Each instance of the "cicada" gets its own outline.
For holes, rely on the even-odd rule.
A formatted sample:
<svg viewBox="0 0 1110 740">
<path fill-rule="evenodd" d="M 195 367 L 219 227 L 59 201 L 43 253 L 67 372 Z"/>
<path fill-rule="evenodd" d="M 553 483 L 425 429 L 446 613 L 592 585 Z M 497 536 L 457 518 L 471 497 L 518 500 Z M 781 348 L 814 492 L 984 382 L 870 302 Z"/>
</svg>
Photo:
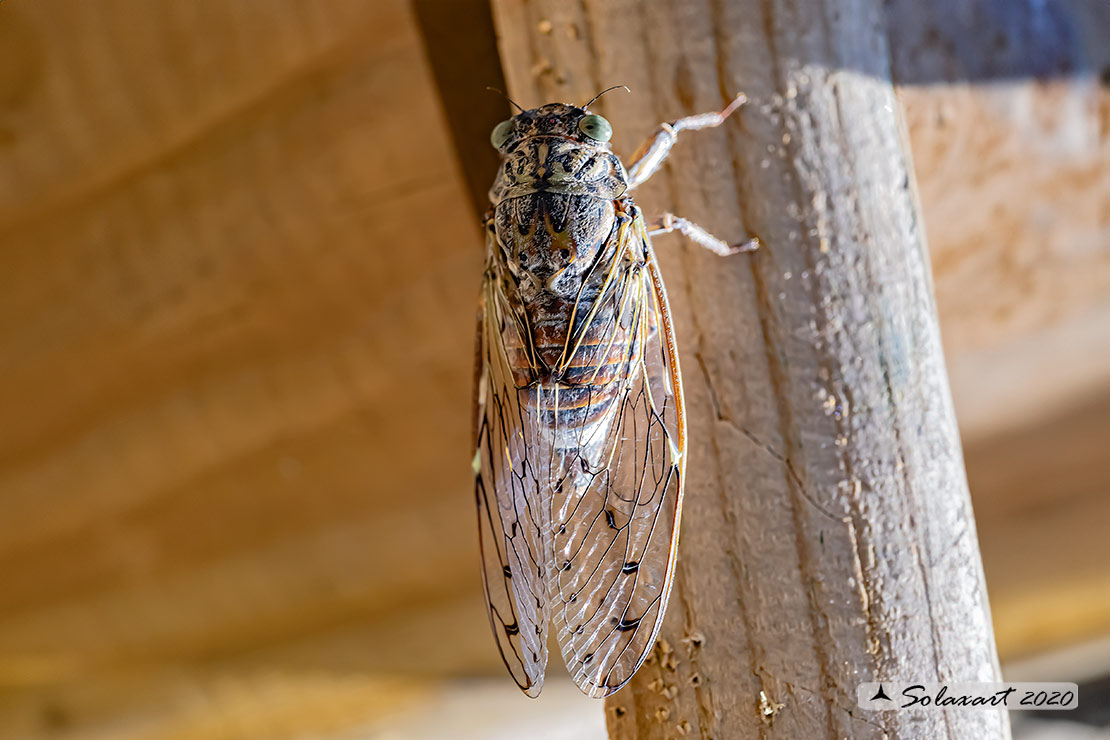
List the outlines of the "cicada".
<svg viewBox="0 0 1110 740">
<path fill-rule="evenodd" d="M 504 662 L 520 689 L 533 698 L 541 692 L 548 655 L 548 624 L 553 628 L 570 675 L 584 693 L 603 698 L 624 686 L 647 657 L 660 629 L 673 583 L 686 463 L 687 433 L 679 359 L 665 288 L 649 237 L 673 229 L 722 255 L 752 249 L 755 241 L 733 247 L 690 222 L 666 213 L 649 224 L 628 194 L 658 170 L 682 130 L 719 126 L 743 101 L 742 95 L 721 111 L 661 124 L 626 168 L 610 148 L 611 123 L 584 107 L 556 102 L 516 114 L 493 129 L 490 140 L 502 157 L 484 224 L 487 247 L 477 326 L 474 472 L 485 589 L 491 626 Z"/>
</svg>

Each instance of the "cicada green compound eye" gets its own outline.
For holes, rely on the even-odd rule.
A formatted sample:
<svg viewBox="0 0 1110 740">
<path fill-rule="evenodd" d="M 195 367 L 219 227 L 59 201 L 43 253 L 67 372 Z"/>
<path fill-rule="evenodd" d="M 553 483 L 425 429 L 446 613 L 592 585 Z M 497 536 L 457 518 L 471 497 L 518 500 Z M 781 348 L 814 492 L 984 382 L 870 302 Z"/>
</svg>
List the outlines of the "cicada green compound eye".
<svg viewBox="0 0 1110 740">
<path fill-rule="evenodd" d="M 610 140 L 612 136 L 612 128 L 610 123 L 603 117 L 599 115 L 591 114 L 581 118 L 578 125 L 579 130 L 590 138 L 600 142 L 606 142 Z"/>
<path fill-rule="evenodd" d="M 503 144 L 507 141 L 513 130 L 513 123 L 511 119 L 500 123 L 492 130 L 490 138 L 492 145 L 499 150 Z"/>
</svg>

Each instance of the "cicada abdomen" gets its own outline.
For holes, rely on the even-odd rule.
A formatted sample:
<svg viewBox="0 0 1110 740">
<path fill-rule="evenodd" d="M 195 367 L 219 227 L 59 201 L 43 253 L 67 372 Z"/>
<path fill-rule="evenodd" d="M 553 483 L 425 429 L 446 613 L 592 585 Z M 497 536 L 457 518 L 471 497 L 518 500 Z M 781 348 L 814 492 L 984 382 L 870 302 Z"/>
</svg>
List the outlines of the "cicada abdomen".
<svg viewBox="0 0 1110 740">
<path fill-rule="evenodd" d="M 555 446 L 565 449 L 577 448 L 607 416 L 619 394 L 629 367 L 634 305 L 616 303 L 621 277 L 603 267 L 626 270 L 632 266 L 614 260 L 618 244 L 609 238 L 617 221 L 614 202 L 585 195 L 540 192 L 513 198 L 495 211 L 495 236 L 504 251 L 510 274 L 510 288 L 519 295 L 521 314 L 529 331 L 521 332 L 509 325 L 501 331 L 517 387 L 529 389 L 529 406 L 537 415 L 538 421 L 552 432 Z"/>
<path fill-rule="evenodd" d="M 480 304 L 477 381 L 475 475 L 485 584 L 491 625 L 508 670 L 527 695 L 539 694 L 547 662 L 547 625 L 553 625 L 565 663 L 578 686 L 590 696 L 606 696 L 623 686 L 647 657 L 661 624 L 672 583 L 683 492 L 686 434 L 679 365 L 666 296 L 643 217 L 626 192 L 655 172 L 680 129 L 719 124 L 738 102 L 721 113 L 664 124 L 628 172 L 609 148 L 610 127 L 606 119 L 569 104 L 551 104 L 519 114 L 496 127 L 491 138 L 504 160 L 490 194 L 493 207 L 487 219 L 487 257 Z M 691 223 L 667 215 L 661 223 L 721 252 L 731 249 Z"/>
</svg>

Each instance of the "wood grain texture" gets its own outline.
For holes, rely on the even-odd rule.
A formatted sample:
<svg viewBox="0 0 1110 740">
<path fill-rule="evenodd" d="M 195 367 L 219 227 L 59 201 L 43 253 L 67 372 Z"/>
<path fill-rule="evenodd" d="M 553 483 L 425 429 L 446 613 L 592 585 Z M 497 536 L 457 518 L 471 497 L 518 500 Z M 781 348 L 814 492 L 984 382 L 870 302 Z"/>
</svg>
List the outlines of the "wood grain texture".
<svg viewBox="0 0 1110 740">
<path fill-rule="evenodd" d="M 478 647 L 421 665 L 402 649 L 418 625 L 451 636 L 484 629 L 471 501 L 466 493 L 471 317 L 482 250 L 413 23 L 405 3 L 198 3 L 163 5 L 7 2 L 0 9 L 0 29 L 17 43 L 0 43 L 4 80 L 0 156 L 0 336 L 2 360 L 0 447 L 0 685 L 21 686 L 93 675 L 114 667 L 219 655 L 356 625 L 363 637 L 352 660 L 380 670 L 449 671 L 453 661 L 492 667 L 496 658 Z"/>
<path fill-rule="evenodd" d="M 171 666 L 107 676 L 97 681 L 65 683 L 30 694 L 0 694 L 0 731 L 7 740 L 238 740 L 367 737 L 361 731 L 397 714 L 427 707 L 432 701 L 438 686 L 399 677 L 375 677 L 354 673 L 268 669 L 249 671 L 208 667 L 185 670 Z"/>
<path fill-rule="evenodd" d="M 656 655 L 625 690 L 607 701 L 610 735 L 621 738 L 693 736 L 730 737 L 1009 737 L 1006 720 L 998 715 L 946 713 L 876 717 L 855 712 L 855 685 L 861 680 L 907 676 L 990 680 L 997 667 L 973 519 L 941 350 L 928 261 L 877 2 L 815 9 L 788 2 L 565 3 L 494 0 L 509 92 L 529 105 L 542 100 L 584 100 L 613 80 L 625 81 L 638 94 L 600 105 L 616 132 L 625 155 L 654 122 L 718 108 L 741 88 L 752 99 L 727 130 L 683 136 L 666 174 L 638 198 L 648 214 L 673 209 L 732 240 L 754 233 L 767 247 L 750 259 L 719 259 L 659 240 L 686 369 L 691 443 L 686 511 L 676 588 Z"/>
<path fill-rule="evenodd" d="M 468 465 L 473 308 L 481 257 L 480 234 L 461 179 L 460 148 L 488 154 L 489 108 L 461 127 L 467 94 L 499 102 L 461 50 L 440 85 L 472 86 L 438 102 L 415 20 L 404 2 L 268 3 L 4 0 L 0 8 L 0 472 L 0 737 L 71 738 L 165 710 L 142 737 L 212 737 L 212 725 L 193 724 L 199 706 L 244 706 L 259 717 L 282 715 L 292 728 L 329 727 L 330 692 L 353 724 L 383 675 L 503 674 L 482 609 Z M 1104 569 L 1107 414 L 1086 399 L 1107 385 L 1106 247 L 1110 244 L 1108 87 L 1096 81 L 1110 54 L 1101 4 L 1076 2 L 1070 23 L 1079 35 L 1071 61 L 1092 72 L 1067 88 L 1061 67 L 1037 81 L 987 85 L 987 75 L 909 80 L 902 90 L 934 262 L 939 310 L 967 454 L 1000 650 L 1013 657 L 1102 633 L 1109 618 Z M 657 120 L 721 100 L 691 85 L 672 49 L 677 84 L 667 100 L 614 92 L 606 99 L 624 155 Z M 696 266 L 688 285 L 720 285 L 722 263 L 670 237 L 657 240 L 669 277 Z M 750 117 L 721 132 L 684 136 L 671 167 L 712 162 L 712 143 L 744 136 Z M 691 216 L 730 238 L 745 234 L 731 195 L 722 208 L 679 202 Z M 670 284 L 690 339 L 693 318 L 712 329 L 716 314 L 677 276 Z M 573 59 L 608 85 L 629 80 L 608 50 L 599 60 Z M 694 180 L 686 173 L 681 188 L 747 194 L 755 180 Z M 728 346 L 746 363 L 760 359 L 761 327 Z M 979 49 L 975 32 L 953 46 L 924 26 L 903 23 L 944 50 Z M 687 387 L 707 404 L 708 392 L 687 340 Z M 672 208 L 674 186 L 662 179 L 640 204 Z M 565 45 L 588 27 L 552 24 L 551 38 Z M 646 20 L 632 11 L 608 33 L 639 32 Z M 517 74 L 565 75 L 551 60 Z M 715 383 L 732 361 L 706 355 Z M 280 703 L 301 707 L 303 724 L 288 719 Z M 471 195 L 481 196 L 485 176 L 474 173 Z M 985 182 L 991 207 L 974 206 Z M 973 27 L 984 19 L 950 16 Z"/>
<path fill-rule="evenodd" d="M 1110 619 L 1110 539 L 1103 534 L 1110 519 L 1110 462 L 1107 458 L 1107 421 L 1110 417 L 1110 395 L 1058 411 L 1052 418 L 968 445 L 966 453 L 977 518 L 982 523 L 980 538 L 1000 654 L 1014 659 L 1105 635 Z"/>
<path fill-rule="evenodd" d="M 978 440 L 1032 423 L 1110 387 L 1110 187 L 1104 174 L 1110 166 L 1110 49 L 1104 40 L 1110 27 L 1110 5 L 1081 1 L 1015 2 L 991 0 L 975 3 L 894 1 L 886 5 L 893 74 L 905 107 L 936 279 L 938 305 L 961 430 L 966 440 Z"/>
<path fill-rule="evenodd" d="M 1103 453 L 1110 435 L 1110 217 L 1110 61 L 1110 5 L 1082 1 L 930 3 L 896 0 L 885 5 L 893 74 L 905 109 L 935 276 L 937 300 L 956 409 L 963 438 L 1000 655 L 1011 659 L 1105 634 L 1110 618 L 1106 541 L 1093 523 L 1107 521 L 1105 492 L 1110 489 L 1110 466 Z"/>
</svg>

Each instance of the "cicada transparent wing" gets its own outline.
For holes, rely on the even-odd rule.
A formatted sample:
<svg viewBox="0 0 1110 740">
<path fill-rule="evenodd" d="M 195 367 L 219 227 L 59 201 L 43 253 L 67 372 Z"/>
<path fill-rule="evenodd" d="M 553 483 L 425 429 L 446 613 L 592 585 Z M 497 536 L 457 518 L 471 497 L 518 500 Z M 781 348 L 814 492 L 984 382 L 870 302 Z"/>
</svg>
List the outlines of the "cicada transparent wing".
<svg viewBox="0 0 1110 740">
<path fill-rule="evenodd" d="M 528 408 L 524 392 L 516 388 L 503 337 L 503 329 L 518 333 L 525 347 L 528 330 L 523 315 L 513 309 L 505 290 L 501 264 L 495 258 L 497 252 L 492 224 L 487 224 L 488 256 L 480 300 L 477 362 L 475 448 L 474 466 L 483 576 L 491 626 L 506 666 L 520 688 L 530 696 L 537 696 L 542 688 L 547 658 L 547 627 L 549 619 L 547 592 L 547 569 L 550 563 L 549 506 L 544 503 L 532 456 L 541 454 L 547 445 Z"/>
<path fill-rule="evenodd" d="M 546 628 L 550 618 L 571 676 L 585 693 L 598 698 L 615 692 L 629 680 L 647 656 L 658 633 L 672 585 L 683 489 L 686 437 L 680 372 L 667 300 L 644 220 L 626 194 L 657 171 L 682 131 L 719 126 L 744 100 L 740 95 L 719 112 L 689 116 L 660 126 L 626 169 L 610 148 L 611 125 L 602 117 L 570 104 L 552 103 L 516 114 L 493 129 L 491 141 L 503 160 L 492 188 L 478 357 L 475 472 L 485 579 L 491 623 L 506 665 L 526 694 L 538 695 L 546 663 Z M 722 255 L 753 249 L 756 242 L 732 246 L 685 219 L 664 213 L 655 230 L 676 231 Z"/>
<path fill-rule="evenodd" d="M 562 356 L 553 370 L 536 359 L 537 336 L 506 279 L 497 246 L 491 240 L 481 304 L 475 470 L 484 576 L 491 624 L 508 669 L 522 689 L 532 697 L 539 693 L 546 663 L 546 625 L 552 619 L 567 667 L 578 686 L 590 696 L 603 697 L 622 687 L 646 658 L 659 630 L 672 583 L 682 496 L 685 441 L 683 401 L 673 334 L 665 294 L 641 215 L 633 206 L 625 204 L 596 268 L 599 293 L 575 305 Z M 546 373 L 559 380 L 520 382 L 522 365 L 536 378 Z"/>
<path fill-rule="evenodd" d="M 611 312 L 603 305 L 593 315 L 619 317 L 609 329 L 600 331 L 599 343 L 607 347 L 605 335 L 622 338 L 623 359 L 615 403 L 606 404 L 606 419 L 583 431 L 582 443 L 564 464 L 562 485 L 555 481 L 553 517 L 555 565 L 550 588 L 554 625 L 564 659 L 574 680 L 585 693 L 595 697 L 607 696 L 622 687 L 646 659 L 659 631 L 672 583 L 681 508 L 686 440 L 683 400 L 674 337 L 665 293 L 643 221 L 636 207 L 627 204 L 614 238 L 619 239 L 615 288 L 598 301 L 612 301 Z"/>
</svg>

